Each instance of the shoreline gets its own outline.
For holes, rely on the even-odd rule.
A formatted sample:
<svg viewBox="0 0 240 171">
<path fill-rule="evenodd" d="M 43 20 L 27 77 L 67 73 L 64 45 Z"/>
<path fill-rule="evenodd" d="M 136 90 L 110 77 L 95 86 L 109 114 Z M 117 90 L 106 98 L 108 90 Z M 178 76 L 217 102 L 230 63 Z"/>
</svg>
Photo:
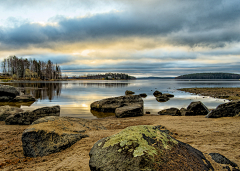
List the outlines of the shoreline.
<svg viewBox="0 0 240 171">
<path fill-rule="evenodd" d="M 240 100 L 240 88 L 225 88 L 221 87 L 223 88 L 186 88 L 176 89 L 178 90 L 194 94 L 204 96 L 209 96 L 215 98 L 230 100 Z"/>
</svg>

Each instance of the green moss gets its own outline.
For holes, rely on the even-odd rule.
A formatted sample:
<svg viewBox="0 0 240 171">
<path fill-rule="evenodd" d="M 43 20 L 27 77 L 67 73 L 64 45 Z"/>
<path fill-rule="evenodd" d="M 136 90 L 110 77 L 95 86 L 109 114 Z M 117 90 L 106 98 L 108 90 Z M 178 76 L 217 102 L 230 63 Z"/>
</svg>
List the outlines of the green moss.
<svg viewBox="0 0 240 171">
<path fill-rule="evenodd" d="M 153 139 L 155 139 L 162 142 L 164 149 L 170 149 L 173 145 L 179 143 L 174 139 L 173 139 L 167 134 L 156 129 L 155 130 L 153 126 L 149 126 L 142 125 L 138 126 L 132 126 L 125 129 L 119 133 L 108 137 L 103 147 L 104 148 L 118 144 L 124 149 L 130 149 L 127 151 L 132 152 L 133 150 L 133 156 L 135 157 L 140 156 L 144 154 L 144 152 L 151 156 L 157 155 L 157 151 L 153 145 L 149 145 L 148 140 L 147 142 L 146 138 L 144 139 L 143 135 L 148 138 Z"/>
</svg>

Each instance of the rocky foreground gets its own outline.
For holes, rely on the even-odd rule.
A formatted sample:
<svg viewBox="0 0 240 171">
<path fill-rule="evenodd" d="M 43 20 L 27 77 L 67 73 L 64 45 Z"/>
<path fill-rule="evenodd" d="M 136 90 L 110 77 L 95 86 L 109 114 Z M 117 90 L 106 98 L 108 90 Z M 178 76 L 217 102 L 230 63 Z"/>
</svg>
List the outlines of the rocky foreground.
<svg viewBox="0 0 240 171">
<path fill-rule="evenodd" d="M 95 120 L 89 120 L 77 118 L 62 117 L 58 117 L 59 107 L 42 108 L 24 113 L 18 110 L 14 113 L 12 108 L 4 108 L 2 116 L 6 120 L 0 122 L 0 169 L 5 170 L 87 170 L 93 171 L 97 170 L 101 171 L 110 170 L 176 170 L 215 170 L 238 171 L 240 158 L 239 143 L 240 138 L 239 118 L 240 102 L 231 102 L 221 105 L 210 112 L 202 102 L 193 102 L 185 109 L 170 108 L 159 112 L 159 115 L 143 114 L 143 102 L 139 95 L 128 95 L 114 98 L 109 98 L 92 103 L 91 108 L 101 112 L 114 112 L 115 115 L 107 118 Z M 13 124 L 21 124 L 19 125 L 6 125 L 13 118 Z M 162 96 L 161 92 L 157 92 L 156 98 Z M 27 119 L 27 126 L 23 125 Z M 32 118 L 33 113 L 37 114 Z M 22 122 L 14 122 L 18 120 Z"/>
<path fill-rule="evenodd" d="M 98 127 L 103 126 L 107 129 L 102 129 L 96 130 L 94 127 L 92 130 L 84 128 L 87 131 L 80 133 L 89 135 L 79 141 L 78 141 L 70 147 L 59 152 L 50 154 L 46 156 L 33 158 L 24 156 L 21 139 L 23 131 L 30 126 L 24 125 L 5 125 L 3 121 L 0 122 L 0 166 L 2 170 L 34 170 L 37 168 L 40 170 L 84 170 L 89 171 L 89 159 L 90 161 L 89 153 L 96 142 L 101 139 L 111 136 L 130 126 L 139 125 L 154 125 L 152 126 L 164 125 L 164 128 L 172 132 L 171 136 L 180 141 L 190 145 L 203 153 L 206 159 L 211 161 L 212 165 L 215 169 L 220 167 L 210 159 L 209 153 L 219 153 L 225 156 L 239 166 L 240 164 L 240 151 L 239 147 L 240 137 L 240 129 L 239 127 L 240 117 L 231 117 L 212 119 L 206 118 L 203 116 L 174 116 L 164 115 L 158 116 L 150 114 L 138 117 L 122 118 L 111 117 L 102 119 L 90 120 L 89 122 L 97 123 Z M 90 128 L 89 123 L 86 126 Z M 76 117 L 74 120 L 78 120 Z"/>
</svg>

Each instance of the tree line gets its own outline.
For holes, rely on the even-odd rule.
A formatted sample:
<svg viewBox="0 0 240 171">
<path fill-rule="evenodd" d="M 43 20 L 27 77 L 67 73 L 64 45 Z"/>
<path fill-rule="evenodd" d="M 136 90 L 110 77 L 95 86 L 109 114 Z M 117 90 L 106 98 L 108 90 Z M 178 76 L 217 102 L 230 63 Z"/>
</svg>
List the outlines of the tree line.
<svg viewBox="0 0 240 171">
<path fill-rule="evenodd" d="M 38 61 L 34 59 L 30 59 L 24 58 L 26 59 L 15 57 L 17 56 L 10 56 L 2 61 L 2 65 L 1 63 L 3 75 L 10 76 L 14 79 L 24 79 L 31 80 L 38 79 L 42 80 L 61 79 L 62 77 L 60 65 L 54 64 L 49 60 L 46 62 L 42 61 Z"/>
<path fill-rule="evenodd" d="M 240 75 L 239 74 L 227 73 L 196 73 L 192 74 L 182 75 L 175 78 L 176 79 L 240 79 Z"/>
</svg>

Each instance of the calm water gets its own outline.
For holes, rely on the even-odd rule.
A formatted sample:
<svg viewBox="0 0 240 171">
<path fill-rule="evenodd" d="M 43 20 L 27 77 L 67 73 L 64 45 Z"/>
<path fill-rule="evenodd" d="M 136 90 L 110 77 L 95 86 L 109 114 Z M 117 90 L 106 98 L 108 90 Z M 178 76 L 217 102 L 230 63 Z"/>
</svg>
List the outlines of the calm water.
<svg viewBox="0 0 240 171">
<path fill-rule="evenodd" d="M 24 82 L 14 83 L 4 83 L 17 87 L 24 87 L 26 93 L 32 94 L 38 100 L 32 104 L 21 104 L 21 108 L 25 110 L 32 110 L 40 107 L 57 105 L 61 106 L 60 116 L 68 116 L 86 118 L 97 118 L 90 111 L 90 105 L 92 102 L 106 98 L 124 95 L 126 90 L 130 90 L 135 92 L 135 94 L 146 93 L 148 96 L 142 100 L 144 100 L 144 110 L 150 111 L 151 113 L 155 114 L 159 111 L 171 107 L 178 107 L 176 108 L 186 107 L 193 101 L 201 101 L 209 108 L 214 108 L 225 101 L 221 99 L 216 99 L 209 97 L 204 98 L 201 96 L 191 94 L 176 90 L 180 88 L 201 87 L 240 87 L 240 81 L 227 81 L 223 80 L 213 81 L 201 81 L 157 80 L 126 80 L 122 81 L 104 80 L 81 80 L 77 81 L 48 82 L 34 82 L 28 83 Z M 174 94 L 175 97 L 166 102 L 158 103 L 153 95 L 154 90 L 158 90 L 164 93 L 169 93 Z"/>
</svg>

